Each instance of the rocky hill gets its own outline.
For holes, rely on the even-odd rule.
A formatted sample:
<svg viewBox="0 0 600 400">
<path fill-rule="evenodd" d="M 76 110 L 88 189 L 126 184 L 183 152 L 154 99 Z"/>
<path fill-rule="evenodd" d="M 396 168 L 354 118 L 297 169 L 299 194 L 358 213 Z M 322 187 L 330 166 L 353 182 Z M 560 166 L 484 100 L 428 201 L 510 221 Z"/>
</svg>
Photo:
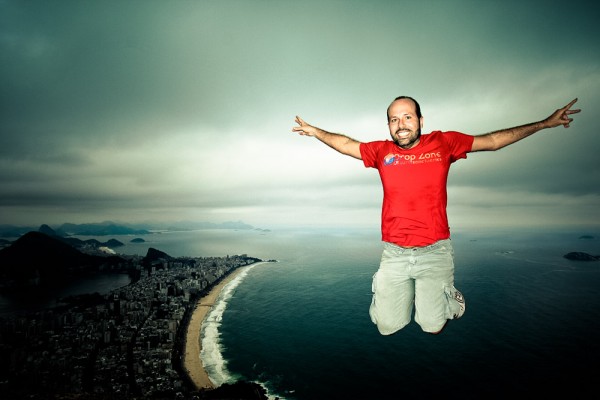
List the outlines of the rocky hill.
<svg viewBox="0 0 600 400">
<path fill-rule="evenodd" d="M 0 281 L 3 287 L 12 286 L 49 285 L 62 280 L 100 271 L 107 268 L 126 263 L 124 259 L 118 256 L 98 256 L 84 253 L 64 241 L 59 237 L 46 234 L 41 232 L 32 231 L 25 234 L 13 242 L 10 246 L 0 249 Z"/>
</svg>

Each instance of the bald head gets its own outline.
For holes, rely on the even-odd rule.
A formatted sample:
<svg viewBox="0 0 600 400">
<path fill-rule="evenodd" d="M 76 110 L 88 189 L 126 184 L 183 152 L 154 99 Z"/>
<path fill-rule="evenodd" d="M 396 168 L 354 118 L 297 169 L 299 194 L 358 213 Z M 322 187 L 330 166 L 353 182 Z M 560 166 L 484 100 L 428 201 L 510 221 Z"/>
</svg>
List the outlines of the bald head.
<svg viewBox="0 0 600 400">
<path fill-rule="evenodd" d="M 413 98 L 408 96 L 399 96 L 393 100 L 389 107 L 388 108 L 386 113 L 388 122 L 389 122 L 390 116 L 389 114 L 390 108 L 394 103 L 395 102 L 401 100 L 410 100 L 414 105 L 414 112 L 418 119 L 421 119 L 422 116 L 420 106 L 418 102 Z"/>
</svg>

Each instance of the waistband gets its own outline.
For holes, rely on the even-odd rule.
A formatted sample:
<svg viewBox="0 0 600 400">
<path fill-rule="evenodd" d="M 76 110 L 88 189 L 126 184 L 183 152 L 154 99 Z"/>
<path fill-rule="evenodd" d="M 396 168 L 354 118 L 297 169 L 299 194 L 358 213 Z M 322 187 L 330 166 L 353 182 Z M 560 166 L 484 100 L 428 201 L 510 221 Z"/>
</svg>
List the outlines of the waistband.
<svg viewBox="0 0 600 400">
<path fill-rule="evenodd" d="M 388 242 L 384 242 L 384 247 L 388 248 L 388 249 L 402 253 L 422 254 L 438 250 L 445 247 L 452 247 L 451 243 L 451 239 L 444 239 L 436 242 L 432 244 L 427 246 L 417 247 L 404 247 Z"/>
</svg>

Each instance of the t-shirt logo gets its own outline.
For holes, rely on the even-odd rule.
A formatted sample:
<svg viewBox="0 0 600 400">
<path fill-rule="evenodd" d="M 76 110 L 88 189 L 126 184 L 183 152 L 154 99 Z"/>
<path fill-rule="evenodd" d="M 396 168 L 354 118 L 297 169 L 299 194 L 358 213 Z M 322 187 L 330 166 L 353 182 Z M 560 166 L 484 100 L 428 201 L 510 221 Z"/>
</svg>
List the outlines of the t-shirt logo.
<svg viewBox="0 0 600 400">
<path fill-rule="evenodd" d="M 385 156 L 383 160 L 384 166 L 398 165 L 407 164 L 418 164 L 434 162 L 442 162 L 441 152 L 427 152 L 429 153 L 413 154 L 406 154 L 390 153 Z"/>
<path fill-rule="evenodd" d="M 397 154 L 394 154 L 390 153 L 384 157 L 384 165 L 392 165 L 395 161 L 397 157 Z"/>
</svg>

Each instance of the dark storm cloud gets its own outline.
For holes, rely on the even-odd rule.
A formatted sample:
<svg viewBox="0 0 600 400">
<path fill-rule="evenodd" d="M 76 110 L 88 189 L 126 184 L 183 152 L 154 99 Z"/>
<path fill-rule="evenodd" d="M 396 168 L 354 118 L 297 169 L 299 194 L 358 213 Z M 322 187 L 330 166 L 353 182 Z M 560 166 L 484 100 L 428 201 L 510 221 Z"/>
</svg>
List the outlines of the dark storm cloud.
<svg viewBox="0 0 600 400">
<path fill-rule="evenodd" d="M 310 123 L 366 141 L 388 138 L 384 112 L 390 101 L 399 94 L 409 94 L 420 100 L 426 117 L 426 130 L 456 130 L 477 134 L 541 119 L 576 96 L 583 111 L 569 129 L 554 128 L 494 154 L 472 154 L 452 167 L 450 179 L 453 221 L 489 225 L 501 219 L 538 222 L 550 215 L 563 215 L 564 221 L 600 223 L 586 211 L 600 205 L 598 162 L 598 123 L 593 112 L 600 104 L 597 7 L 585 2 L 562 2 L 388 1 L 279 1 L 248 1 L 0 1 L 0 223 L 88 222 L 108 219 L 129 221 L 158 219 L 241 220 L 257 225 L 292 223 L 289 215 L 308 224 L 366 224 L 377 227 L 381 195 L 377 175 L 354 160 L 347 159 L 316 142 L 289 132 L 297 113 Z"/>
</svg>

